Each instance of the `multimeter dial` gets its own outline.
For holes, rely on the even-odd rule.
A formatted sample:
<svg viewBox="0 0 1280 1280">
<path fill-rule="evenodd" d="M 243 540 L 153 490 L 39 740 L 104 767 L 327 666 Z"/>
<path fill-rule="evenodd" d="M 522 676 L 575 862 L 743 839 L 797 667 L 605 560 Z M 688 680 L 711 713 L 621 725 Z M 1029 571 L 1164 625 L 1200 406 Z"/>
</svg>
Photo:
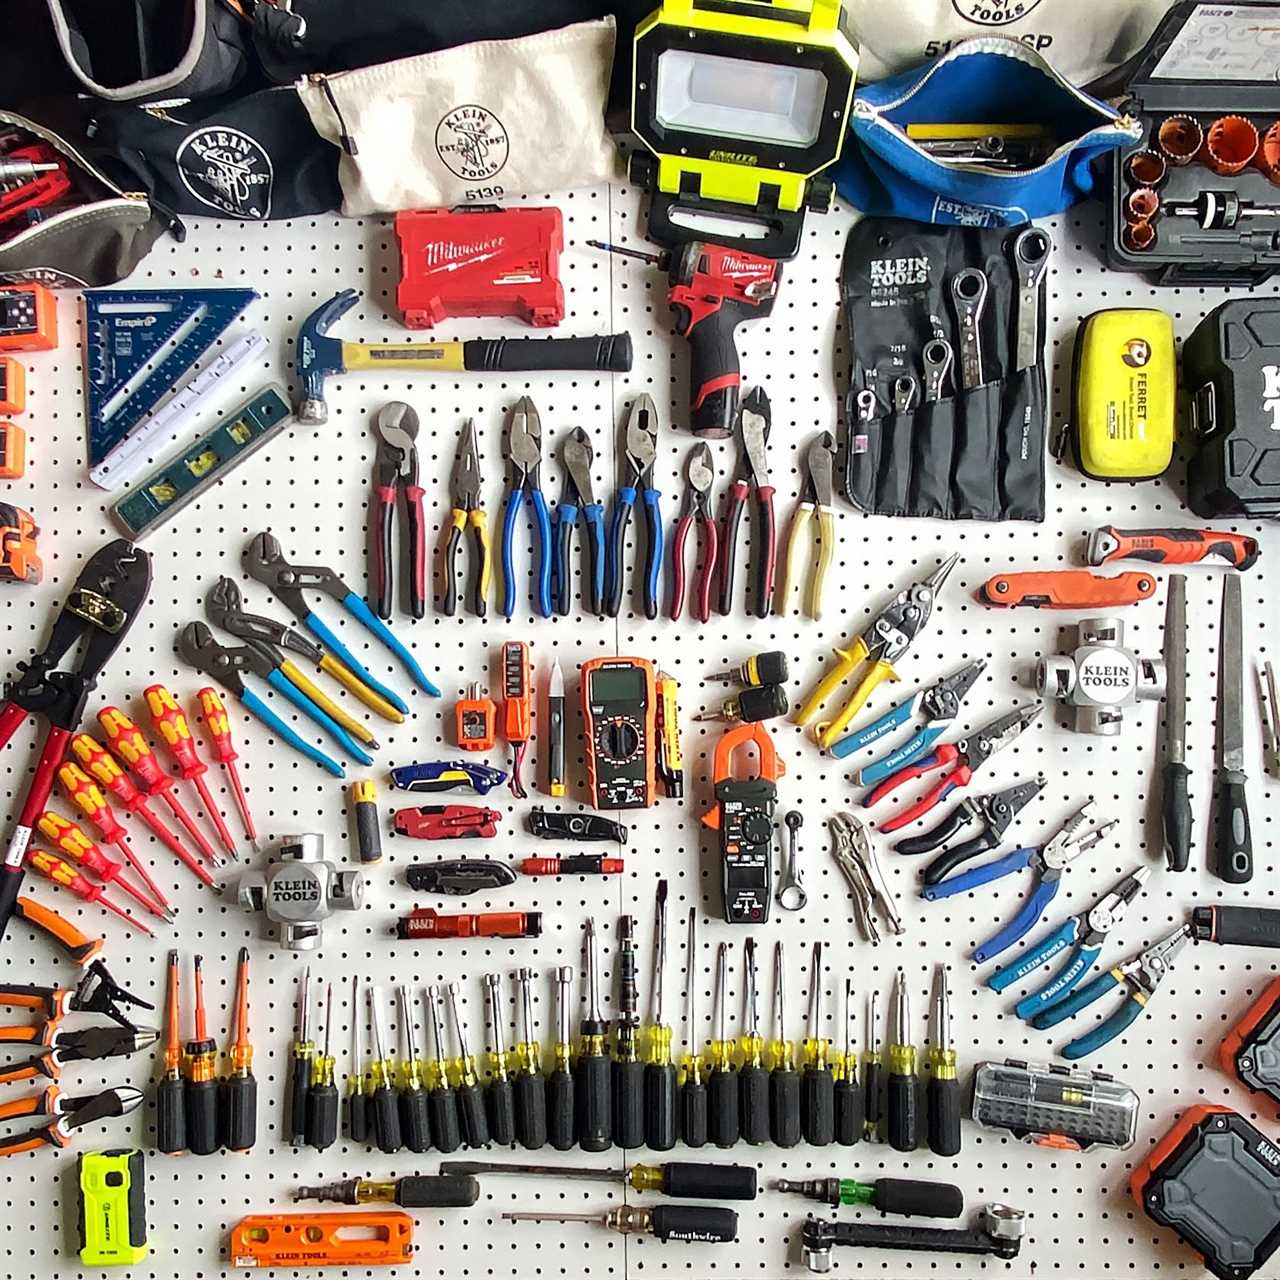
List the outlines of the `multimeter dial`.
<svg viewBox="0 0 1280 1280">
<path fill-rule="evenodd" d="M 599 727 L 596 744 L 598 755 L 611 763 L 620 765 L 629 763 L 636 758 L 644 744 L 645 737 L 643 727 L 635 718 L 628 716 L 613 716 Z"/>
</svg>

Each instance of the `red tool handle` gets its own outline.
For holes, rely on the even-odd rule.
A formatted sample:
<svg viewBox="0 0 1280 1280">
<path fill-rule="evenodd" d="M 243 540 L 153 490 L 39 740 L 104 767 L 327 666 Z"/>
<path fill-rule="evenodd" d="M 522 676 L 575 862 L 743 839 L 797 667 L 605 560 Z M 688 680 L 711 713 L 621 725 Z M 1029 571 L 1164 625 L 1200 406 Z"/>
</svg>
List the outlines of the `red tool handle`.
<svg viewBox="0 0 1280 1280">
<path fill-rule="evenodd" d="M 208 767 L 198 756 L 195 743 L 184 713 L 173 694 L 163 685 L 156 684 L 145 688 L 144 694 L 154 730 L 167 746 L 184 780 L 191 780 L 205 773 Z"/>
<path fill-rule="evenodd" d="M 220 763 L 228 765 L 239 758 L 232 741 L 228 715 L 220 695 L 217 690 L 211 687 L 206 687 L 199 690 L 198 697 L 204 722 L 212 741 L 212 748 L 215 756 Z"/>
<path fill-rule="evenodd" d="M 115 880 L 123 869 L 122 864 L 106 857 L 102 850 L 73 822 L 47 809 L 38 820 L 37 829 L 68 858 L 95 876 L 105 884 Z"/>
<path fill-rule="evenodd" d="M 127 834 L 107 802 L 100 788 L 76 763 L 67 760 L 58 769 L 58 778 L 66 795 L 93 825 L 103 840 L 113 844 L 125 839 Z"/>
<path fill-rule="evenodd" d="M 1090 546 L 1099 545 L 1106 549 L 1090 558 L 1090 563 L 1102 564 L 1121 559 L 1137 559 L 1163 564 L 1183 564 L 1198 563 L 1215 555 L 1241 571 L 1250 568 L 1258 559 L 1259 547 L 1255 538 L 1224 531 L 1197 529 L 1163 528 L 1140 530 L 1124 530 L 1109 525 L 1099 529 L 1090 542 Z"/>
<path fill-rule="evenodd" d="M 717 522 L 708 515 L 698 521 L 704 544 L 695 582 L 693 599 L 690 607 L 692 616 L 701 624 L 709 620 L 711 609 L 711 593 L 715 578 L 719 551 L 719 534 Z M 683 608 L 686 579 L 685 553 L 689 534 L 694 526 L 694 515 L 681 515 L 675 527 L 673 547 L 673 591 L 670 615 L 672 620 L 678 620 Z"/>
<path fill-rule="evenodd" d="M 161 767 L 139 727 L 118 708 L 109 705 L 98 712 L 97 718 L 112 751 L 127 763 L 140 780 L 148 796 L 153 796 L 171 789 L 175 781 Z"/>
<path fill-rule="evenodd" d="M 959 756 L 959 748 L 954 744 L 944 743 L 931 752 L 911 764 L 900 769 L 881 782 L 866 795 L 862 802 L 864 807 L 871 807 L 891 792 L 909 781 L 919 778 L 936 769 L 953 765 Z"/>
<path fill-rule="evenodd" d="M 771 614 L 775 579 L 776 557 L 776 531 L 773 499 L 775 488 L 767 485 L 756 488 L 757 527 L 752 529 L 752 542 L 757 548 L 756 601 L 756 616 L 762 620 Z"/>
<path fill-rule="evenodd" d="M 424 488 L 418 485 L 407 485 L 405 489 L 406 511 L 409 529 L 411 613 L 415 619 L 424 618 L 426 610 L 426 538 L 424 504 Z"/>
<path fill-rule="evenodd" d="M 943 800 L 954 790 L 968 784 L 973 775 L 972 769 L 966 764 L 960 764 L 945 775 L 916 803 L 888 820 L 879 824 L 879 830 L 884 833 L 892 832 L 917 820 Z"/>
<path fill-rule="evenodd" d="M 393 575 L 392 571 L 396 488 L 392 485 L 375 485 L 374 523 L 375 579 L 375 603 L 377 616 L 385 620 L 391 618 L 393 603 Z"/>
<path fill-rule="evenodd" d="M 113 755 L 88 733 L 78 733 L 71 740 L 71 749 L 84 769 L 125 807 L 128 812 L 136 812 L 146 806 L 146 798 L 121 768 Z"/>
<path fill-rule="evenodd" d="M 393 827 L 397 833 L 409 837 L 429 840 L 473 837 L 492 838 L 497 835 L 497 823 L 501 817 L 499 811 L 476 806 L 460 805 L 440 806 L 397 810 L 393 816 Z"/>
<path fill-rule="evenodd" d="M 491 937 L 521 938 L 541 936 L 541 913 L 507 912 L 494 912 L 454 915 L 442 915 L 429 908 L 420 908 L 401 918 L 397 926 L 398 935 L 405 939 Z"/>
<path fill-rule="evenodd" d="M 672 567 L 673 571 L 672 594 L 669 616 L 671 620 L 679 620 L 683 610 L 686 576 L 684 559 L 688 536 L 693 524 L 693 516 L 689 514 L 679 517 L 674 530 L 672 546 Z"/>
<path fill-rule="evenodd" d="M 729 491 L 723 523 L 720 549 L 719 588 L 718 608 L 722 616 L 728 616 L 732 612 L 736 571 L 737 542 L 742 516 L 749 494 L 749 486 L 745 480 L 735 480 Z"/>
</svg>

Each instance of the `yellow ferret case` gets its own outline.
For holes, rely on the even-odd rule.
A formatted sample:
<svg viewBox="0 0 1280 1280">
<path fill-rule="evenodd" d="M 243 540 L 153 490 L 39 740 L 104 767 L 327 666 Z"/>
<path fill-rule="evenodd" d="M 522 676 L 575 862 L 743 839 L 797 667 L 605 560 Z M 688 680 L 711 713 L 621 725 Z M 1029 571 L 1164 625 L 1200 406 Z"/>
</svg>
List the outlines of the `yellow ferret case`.
<svg viewBox="0 0 1280 1280">
<path fill-rule="evenodd" d="M 80 1155 L 78 1162 L 79 1202 L 77 1220 L 81 1261 L 88 1266 L 132 1266 L 148 1256 L 146 1215 L 144 1155 L 140 1150 L 117 1149 Z"/>
</svg>

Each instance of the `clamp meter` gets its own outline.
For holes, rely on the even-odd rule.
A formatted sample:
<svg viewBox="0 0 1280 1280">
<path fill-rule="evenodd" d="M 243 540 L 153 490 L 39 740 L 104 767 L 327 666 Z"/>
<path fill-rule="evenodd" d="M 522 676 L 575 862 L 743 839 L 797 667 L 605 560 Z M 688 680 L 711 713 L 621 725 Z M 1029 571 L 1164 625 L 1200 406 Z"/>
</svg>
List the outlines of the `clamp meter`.
<svg viewBox="0 0 1280 1280">
<path fill-rule="evenodd" d="M 581 694 L 587 752 L 588 777 L 593 806 L 598 809 L 622 809 L 648 807 L 655 802 L 656 789 L 657 721 L 657 694 L 654 666 L 646 659 L 627 657 L 590 659 L 581 667 Z"/>
</svg>

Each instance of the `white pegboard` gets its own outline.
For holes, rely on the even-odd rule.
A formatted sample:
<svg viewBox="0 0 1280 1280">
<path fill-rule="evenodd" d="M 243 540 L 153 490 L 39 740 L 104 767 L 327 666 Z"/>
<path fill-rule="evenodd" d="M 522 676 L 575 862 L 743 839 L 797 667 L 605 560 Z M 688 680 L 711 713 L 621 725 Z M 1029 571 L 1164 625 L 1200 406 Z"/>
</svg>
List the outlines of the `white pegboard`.
<svg viewBox="0 0 1280 1280">
<path fill-rule="evenodd" d="M 963 710 L 967 727 L 1030 699 L 1035 660 L 1070 641 L 1073 615 L 983 609 L 972 591 L 996 570 L 1077 564 L 1083 532 L 1099 524 L 1190 523 L 1180 505 L 1181 479 L 1106 487 L 1050 462 L 1045 524 L 963 524 L 862 517 L 843 507 L 822 624 L 797 618 L 661 622 L 531 618 L 525 592 L 516 620 L 429 617 L 393 624 L 446 693 L 438 702 L 411 691 L 402 670 L 352 622 L 342 637 L 413 705 L 403 727 L 376 721 L 380 766 L 451 755 L 451 703 L 470 679 L 496 684 L 495 653 L 505 637 L 529 639 L 540 684 L 558 654 L 576 707 L 576 663 L 616 651 L 653 657 L 681 680 L 687 799 L 631 815 L 625 878 L 520 881 L 507 897 L 463 900 L 462 907 L 541 909 L 547 932 L 537 941 L 411 946 L 388 936 L 394 918 L 414 905 L 400 869 L 441 849 L 389 838 L 360 913 L 331 920 L 314 971 L 337 981 L 339 1072 L 346 1068 L 352 972 L 384 984 L 462 979 L 473 1042 L 484 1021 L 480 973 L 536 966 L 544 1053 L 549 1053 L 551 970 L 578 961 L 583 920 L 595 917 L 609 958 L 620 910 L 638 914 L 642 1011 L 648 1012 L 653 891 L 659 875 L 671 882 L 668 1020 L 680 1016 L 686 909 L 701 907 L 700 953 L 692 959 L 705 1040 L 717 943 L 733 941 L 732 1016 L 739 1030 L 743 935 L 720 924 L 714 846 L 700 827 L 717 727 L 687 722 L 722 690 L 698 684 L 703 671 L 774 646 L 793 655 L 797 693 L 812 682 L 826 656 L 893 593 L 953 549 L 964 557 L 927 629 L 902 665 L 903 685 L 876 696 L 873 711 L 976 654 L 992 659 Z M 476 418 L 494 537 L 501 523 L 503 413 L 525 391 L 539 406 L 544 434 L 543 488 L 554 501 L 564 484 L 557 447 L 575 425 L 593 434 L 598 494 L 612 495 L 616 426 L 631 395 L 649 390 L 669 424 L 685 417 L 687 354 L 670 332 L 664 277 L 584 247 L 586 238 L 640 239 L 635 193 L 597 188 L 565 195 L 567 334 L 631 331 L 637 356 L 630 376 L 342 378 L 329 382 L 330 423 L 294 428 L 146 542 L 156 559 L 152 599 L 91 705 L 138 706 L 144 685 L 164 680 L 188 703 L 203 680 L 177 662 L 172 641 L 220 572 L 241 580 L 251 610 L 283 613 L 240 569 L 240 551 L 253 533 L 270 527 L 295 562 L 326 563 L 362 587 L 375 410 L 396 397 L 417 407 L 433 553 L 448 505 L 447 478 L 461 424 Z M 1277 1120 L 1219 1072 L 1213 1057 L 1223 1030 L 1276 968 L 1269 954 L 1203 946 L 1185 953 L 1147 1014 L 1096 1060 L 1142 1092 L 1139 1143 L 1128 1153 L 1051 1154 L 966 1124 L 961 1157 L 901 1156 L 882 1145 L 781 1151 L 743 1147 L 710 1157 L 758 1164 L 765 1186 L 775 1177 L 905 1175 L 958 1181 L 970 1210 L 996 1198 L 1031 1210 L 1030 1236 L 1010 1274 L 1137 1277 L 1197 1269 L 1191 1254 L 1133 1210 L 1127 1174 L 1179 1110 L 1198 1101 L 1226 1102 L 1270 1127 Z M 107 960 L 134 991 L 161 1002 L 166 948 L 204 953 L 214 1027 L 226 1028 L 237 948 L 252 948 L 252 1021 L 260 1092 L 259 1143 L 250 1156 L 148 1158 L 152 1255 L 134 1274 L 179 1278 L 223 1269 L 227 1228 L 246 1213 L 288 1209 L 295 1184 L 435 1170 L 436 1156 L 382 1156 L 341 1143 L 323 1155 L 277 1141 L 299 960 L 261 940 L 257 922 L 197 887 L 134 821 L 131 835 L 181 909 L 173 934 L 139 942 L 42 884 L 34 892 L 108 938 Z M 762 1012 L 769 1026 L 772 941 L 788 943 L 789 1036 L 802 1036 L 812 938 L 828 941 L 823 986 L 829 1031 L 839 1039 L 838 998 L 850 973 L 861 999 L 907 972 L 921 1047 L 932 966 L 950 965 L 961 1063 L 1010 1055 L 1047 1060 L 1056 1042 L 1004 1014 L 1011 1002 L 976 984 L 968 950 L 1017 909 L 1018 877 L 964 898 L 924 905 L 915 894 L 916 864 L 880 849 L 908 929 L 875 949 L 855 935 L 846 887 L 830 860 L 824 817 L 856 802 L 846 769 L 832 767 L 793 725 L 774 725 L 787 768 L 782 801 L 806 814 L 801 838 L 808 907 L 760 928 Z M 689 1247 L 623 1239 L 592 1227 L 503 1223 L 504 1208 L 603 1209 L 623 1194 L 610 1184 L 488 1179 L 473 1211 L 419 1216 L 416 1259 L 399 1274 L 435 1277 L 803 1274 L 795 1238 L 809 1204 L 768 1191 L 741 1211 L 738 1245 Z M 335 327 L 339 337 L 395 340 L 396 241 L 387 221 L 322 218 L 262 226 L 195 220 L 185 245 L 163 239 L 130 282 L 141 287 L 251 285 L 263 295 L 246 319 L 273 340 L 266 362 L 226 396 L 234 404 L 267 379 L 290 379 L 296 324 L 340 287 L 360 288 L 365 299 Z M 6 589 L 5 669 L 43 643 L 48 622 L 83 559 L 108 536 L 103 496 L 86 483 L 76 299 L 62 297 L 60 350 L 30 358 L 29 472 L 7 495 L 36 512 L 47 573 L 42 587 Z M 1157 759 L 1159 708 L 1143 705 L 1113 741 L 1076 735 L 1054 714 L 986 769 L 982 791 L 1043 771 L 1050 783 L 1015 831 L 1023 842 L 1050 831 L 1087 795 L 1121 822 L 1114 838 L 1071 869 L 1050 921 L 1082 907 L 1132 864 L 1161 860 L 1149 784 Z M 796 453 L 816 430 L 835 428 L 833 371 L 847 366 L 835 283 L 850 215 L 812 216 L 770 321 L 744 326 L 738 337 L 747 379 L 765 383 L 775 415 L 770 448 L 781 537 L 796 497 Z M 1126 957 L 1169 930 L 1193 901 L 1241 901 L 1203 873 L 1212 780 L 1217 618 L 1223 570 L 1189 568 L 1189 762 L 1197 835 L 1192 872 L 1155 877 L 1104 955 Z M 1056 222 L 1048 293 L 1055 423 L 1064 415 L 1075 322 L 1103 305 L 1155 305 L 1172 310 L 1180 337 L 1224 295 L 1211 289 L 1159 290 L 1099 266 L 1100 218 L 1091 209 Z M 83 1274 L 62 1222 L 73 1210 L 72 1157 L 44 1152 L 0 1162 L 0 1260 L 10 1277 Z M 232 707 L 251 802 L 264 833 L 322 831 L 335 857 L 354 862 L 341 787 Z M 1259 776 L 1259 729 L 1251 684 L 1246 692 L 1256 872 L 1248 899 L 1269 901 L 1276 871 L 1274 793 Z M 953 1256 L 836 1251 L 838 1272 L 970 1276 L 1007 1267 Z M 1244 577 L 1249 661 L 1273 643 L 1276 538 L 1271 528 L 1248 527 L 1263 543 L 1262 563 Z M 6 940 L 7 980 L 72 981 L 72 973 L 22 927 Z M 664 425 L 656 470 L 668 525 L 677 515 L 690 436 Z M 145 1057 L 69 1070 L 66 1084 L 82 1092 L 103 1081 L 151 1084 L 157 1064 Z M 555 850 L 522 834 L 523 805 L 493 792 L 508 825 L 484 852 L 506 858 Z M 1164 593 L 1125 614 L 1131 647 L 1154 655 L 1160 647 Z M 150 1110 L 81 1138 L 81 1149 L 149 1142 Z M 2 757 L 11 801 L 30 778 L 31 740 L 21 735 Z M 716 446 L 718 504 L 734 461 L 731 446 Z M 449 327 L 448 337 L 519 330 L 477 321 Z M 620 1161 L 547 1151 L 530 1158 L 567 1163 Z M 529 564 L 530 540 L 522 530 L 517 564 Z M 531 761 L 540 785 L 545 762 L 536 743 Z M 572 791 L 583 798 L 581 758 Z"/>
</svg>

